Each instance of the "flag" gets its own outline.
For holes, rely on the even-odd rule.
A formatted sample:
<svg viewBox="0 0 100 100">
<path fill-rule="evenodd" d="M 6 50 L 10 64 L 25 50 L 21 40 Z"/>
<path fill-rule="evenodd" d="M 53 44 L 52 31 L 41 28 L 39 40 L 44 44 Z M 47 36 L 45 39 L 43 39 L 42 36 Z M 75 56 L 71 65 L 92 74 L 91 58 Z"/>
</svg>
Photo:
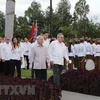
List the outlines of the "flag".
<svg viewBox="0 0 100 100">
<path fill-rule="evenodd" d="M 35 25 L 33 22 L 30 34 L 30 42 L 32 42 L 33 37 L 36 37 L 37 35 L 37 22 Z"/>
</svg>

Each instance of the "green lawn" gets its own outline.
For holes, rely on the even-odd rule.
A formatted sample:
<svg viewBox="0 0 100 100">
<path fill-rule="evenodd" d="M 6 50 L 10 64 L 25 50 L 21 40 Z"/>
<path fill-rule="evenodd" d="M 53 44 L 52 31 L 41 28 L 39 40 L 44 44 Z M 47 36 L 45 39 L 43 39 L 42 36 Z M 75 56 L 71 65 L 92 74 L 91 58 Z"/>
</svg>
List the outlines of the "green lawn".
<svg viewBox="0 0 100 100">
<path fill-rule="evenodd" d="M 23 69 L 21 71 L 21 76 L 27 78 L 31 78 L 31 70 Z M 48 78 L 53 75 L 53 74 L 52 70 L 47 70 L 47 76 Z"/>
</svg>

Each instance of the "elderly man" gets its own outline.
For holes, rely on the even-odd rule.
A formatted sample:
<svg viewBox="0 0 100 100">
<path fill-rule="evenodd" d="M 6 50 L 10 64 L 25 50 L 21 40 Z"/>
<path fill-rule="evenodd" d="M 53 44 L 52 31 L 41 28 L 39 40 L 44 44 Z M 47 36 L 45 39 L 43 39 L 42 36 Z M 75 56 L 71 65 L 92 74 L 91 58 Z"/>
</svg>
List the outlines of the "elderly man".
<svg viewBox="0 0 100 100">
<path fill-rule="evenodd" d="M 30 55 L 30 63 L 33 63 L 34 67 L 32 68 L 34 69 L 36 78 L 43 80 L 46 80 L 47 78 L 46 62 L 46 60 L 48 64 L 48 68 L 50 66 L 50 62 L 48 53 L 47 48 L 43 46 L 43 40 L 44 40 L 43 36 L 38 36 L 37 39 L 37 45 L 35 47 L 31 48 Z"/>
<path fill-rule="evenodd" d="M 52 66 L 53 71 L 54 81 L 57 85 L 60 85 L 60 77 L 63 67 L 62 67 L 64 64 L 64 57 L 68 63 L 69 61 L 69 60 L 66 47 L 64 43 L 63 44 L 64 39 L 64 35 L 61 33 L 60 32 L 57 36 L 57 40 L 51 42 L 50 46 L 49 47 L 50 62 Z"/>
<path fill-rule="evenodd" d="M 3 45 L 1 53 L 2 51 L 2 56 L 1 54 L 2 58 L 3 70 L 3 71 L 5 75 L 9 75 L 10 73 L 10 62 L 11 54 L 12 46 L 10 42 L 10 37 L 8 35 L 5 39 L 5 43 L 4 41 Z"/>
</svg>

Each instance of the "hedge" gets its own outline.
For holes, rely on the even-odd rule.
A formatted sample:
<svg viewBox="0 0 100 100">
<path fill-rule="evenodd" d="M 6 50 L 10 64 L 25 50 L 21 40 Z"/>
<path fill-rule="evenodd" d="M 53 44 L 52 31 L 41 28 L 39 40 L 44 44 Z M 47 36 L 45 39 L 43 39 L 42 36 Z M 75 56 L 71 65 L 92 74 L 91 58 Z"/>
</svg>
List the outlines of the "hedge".
<svg viewBox="0 0 100 100">
<path fill-rule="evenodd" d="M 1 86 L 6 85 L 14 85 L 12 86 L 21 85 L 27 85 L 31 86 L 34 85 L 35 87 L 35 95 L 29 95 L 25 94 L 25 95 L 20 94 L 18 88 L 17 91 L 19 94 L 17 95 L 10 95 L 11 91 L 11 89 L 9 89 L 9 94 L 7 95 L 2 95 L 5 93 L 3 89 L 2 91 L 0 88 L 0 100 L 61 100 L 61 91 L 60 87 L 59 87 L 53 83 L 52 82 L 37 80 L 39 79 L 27 79 L 17 78 L 16 76 L 16 78 L 9 76 L 5 76 L 1 74 L 0 75 L 0 84 Z"/>
</svg>

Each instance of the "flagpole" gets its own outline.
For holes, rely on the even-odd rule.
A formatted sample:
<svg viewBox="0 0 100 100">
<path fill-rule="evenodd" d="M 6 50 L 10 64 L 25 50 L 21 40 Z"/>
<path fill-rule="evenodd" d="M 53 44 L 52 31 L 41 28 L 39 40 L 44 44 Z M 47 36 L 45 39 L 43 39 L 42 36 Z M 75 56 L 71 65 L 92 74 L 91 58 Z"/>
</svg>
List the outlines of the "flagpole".
<svg viewBox="0 0 100 100">
<path fill-rule="evenodd" d="M 52 0 L 50 0 L 50 37 L 52 37 Z"/>
<path fill-rule="evenodd" d="M 36 21 L 36 31 L 37 29 L 37 19 Z"/>
</svg>

